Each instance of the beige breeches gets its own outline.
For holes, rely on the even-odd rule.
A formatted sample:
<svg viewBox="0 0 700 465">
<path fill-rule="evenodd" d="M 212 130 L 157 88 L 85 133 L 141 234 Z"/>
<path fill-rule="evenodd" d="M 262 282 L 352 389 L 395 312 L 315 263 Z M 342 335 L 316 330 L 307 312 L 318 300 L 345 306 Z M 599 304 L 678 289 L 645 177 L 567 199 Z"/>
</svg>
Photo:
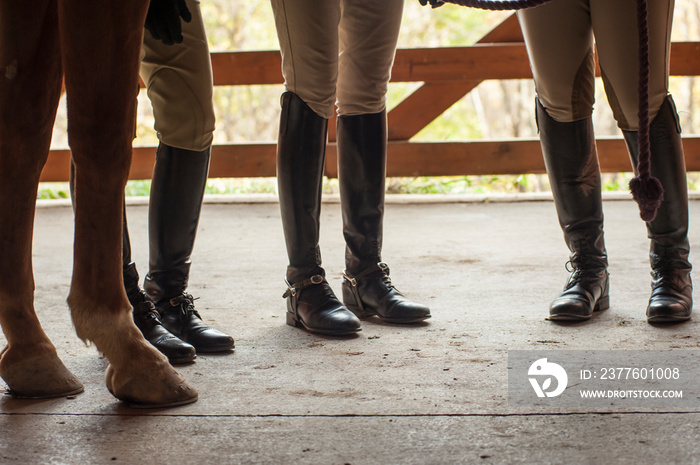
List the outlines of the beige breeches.
<svg viewBox="0 0 700 465">
<path fill-rule="evenodd" d="M 160 41 L 154 39 L 148 31 L 144 31 L 144 36 L 140 74 L 147 88 L 147 93 L 152 105 L 155 119 L 155 127 L 160 141 L 168 146 L 194 151 L 203 151 L 212 144 L 215 121 L 212 90 L 213 84 L 210 55 L 200 9 L 200 0 L 187 0 L 187 5 L 193 15 L 190 23 L 182 22 L 184 40 L 181 44 L 165 45 Z"/>
<path fill-rule="evenodd" d="M 591 115 L 594 103 L 594 70 L 593 45 L 595 41 L 606 94 L 619 127 L 624 130 L 638 130 L 638 50 L 637 9 L 635 0 L 555 0 L 545 5 L 517 12 L 525 38 L 539 100 L 554 119 L 561 122 L 577 121 Z M 668 93 L 670 34 L 675 0 L 649 0 L 648 15 L 650 46 L 650 120 L 654 118 Z"/>
<path fill-rule="evenodd" d="M 377 113 L 385 108 L 386 93 L 397 42 L 403 9 L 403 0 L 271 0 L 282 56 L 282 70 L 287 90 L 296 94 L 319 115 L 326 118 L 333 116 L 336 104 L 339 115 L 346 116 Z"/>
</svg>

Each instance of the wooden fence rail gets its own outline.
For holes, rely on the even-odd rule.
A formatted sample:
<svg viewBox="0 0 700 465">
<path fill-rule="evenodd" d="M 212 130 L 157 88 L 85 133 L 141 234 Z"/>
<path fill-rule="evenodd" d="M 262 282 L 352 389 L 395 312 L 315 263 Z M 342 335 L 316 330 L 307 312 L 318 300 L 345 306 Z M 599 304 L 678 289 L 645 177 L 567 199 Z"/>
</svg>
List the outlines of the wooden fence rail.
<svg viewBox="0 0 700 465">
<path fill-rule="evenodd" d="M 411 142 L 411 138 L 485 79 L 532 79 L 527 54 L 519 26 L 514 15 L 509 17 L 471 47 L 398 49 L 392 73 L 392 82 L 423 82 L 421 86 L 389 112 L 388 176 L 432 176 L 545 173 L 538 139 L 473 140 L 440 142 Z M 215 85 L 266 85 L 283 83 L 279 51 L 258 51 L 254 52 L 225 52 L 212 54 Z M 216 144 L 212 150 L 210 177 L 270 177 L 275 175 L 275 143 L 270 143 Z M 671 47 L 671 74 L 675 76 L 700 76 L 700 42 L 674 42 Z M 622 138 L 598 138 L 598 146 L 601 168 L 604 172 L 630 171 L 630 163 Z M 69 174 L 70 150 L 52 150 L 41 177 L 41 181 L 67 181 Z M 134 149 L 130 179 L 150 179 L 155 157 L 154 147 L 139 147 Z M 700 137 L 686 136 L 684 143 L 688 171 L 700 171 Z M 329 123 L 329 142 L 325 175 L 337 177 L 335 141 L 335 120 Z"/>
</svg>

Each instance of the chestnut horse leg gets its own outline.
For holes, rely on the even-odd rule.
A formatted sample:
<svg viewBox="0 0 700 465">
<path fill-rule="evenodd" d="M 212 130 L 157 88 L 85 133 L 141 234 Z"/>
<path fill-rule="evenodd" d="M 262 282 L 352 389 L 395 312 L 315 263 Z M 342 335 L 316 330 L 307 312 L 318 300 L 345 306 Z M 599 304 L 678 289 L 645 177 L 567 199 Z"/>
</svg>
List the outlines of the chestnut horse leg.
<svg viewBox="0 0 700 465">
<path fill-rule="evenodd" d="M 93 342 L 110 363 L 105 375 L 107 387 L 115 397 L 142 406 L 169 406 L 195 402 L 198 393 L 170 365 L 165 357 L 146 341 L 133 323 L 130 306 L 123 286 L 121 253 L 123 196 L 130 163 L 135 120 L 140 48 L 147 5 L 147 0 L 96 1 L 62 0 L 59 4 L 59 22 L 67 98 L 69 140 L 75 165 L 75 233 L 73 277 L 68 301 L 78 336 L 84 340 Z"/>
<path fill-rule="evenodd" d="M 7 340 L 7 345 L 0 354 L 0 375 L 16 396 L 36 398 L 62 396 L 80 393 L 83 389 L 81 383 L 69 372 L 58 357 L 55 348 L 41 327 L 33 306 L 34 286 L 31 257 L 33 225 L 38 181 L 49 147 L 56 108 L 60 94 L 61 76 L 56 5 L 55 0 L 34 1 L 31 8 L 13 0 L 0 0 L 0 226 L 0 322 Z"/>
</svg>

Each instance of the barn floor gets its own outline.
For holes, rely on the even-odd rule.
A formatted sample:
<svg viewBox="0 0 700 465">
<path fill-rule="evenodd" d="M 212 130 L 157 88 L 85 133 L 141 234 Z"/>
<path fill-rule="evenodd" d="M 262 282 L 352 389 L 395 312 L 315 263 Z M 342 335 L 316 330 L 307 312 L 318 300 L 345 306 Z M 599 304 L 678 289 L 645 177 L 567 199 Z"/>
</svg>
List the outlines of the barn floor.
<svg viewBox="0 0 700 465">
<path fill-rule="evenodd" d="M 508 394 L 508 350 L 699 350 L 698 317 L 682 325 L 650 326 L 643 315 L 649 293 L 648 241 L 635 204 L 628 200 L 605 199 L 606 233 L 611 275 L 611 308 L 584 324 L 560 325 L 546 320 L 548 304 L 565 283 L 567 254 L 551 201 L 426 202 L 422 197 L 387 204 L 384 258 L 391 266 L 395 285 L 413 299 L 430 305 L 434 317 L 420 327 L 400 327 L 367 320 L 357 338 L 336 339 L 312 335 L 284 324 L 283 277 L 286 259 L 277 203 L 263 199 L 229 202 L 209 197 L 203 210 L 190 279 L 190 291 L 200 298 L 196 304 L 206 321 L 236 337 L 235 353 L 217 356 L 199 356 L 195 363 L 177 368 L 201 393 L 198 403 L 165 410 L 133 410 L 110 396 L 103 383 L 104 361 L 74 335 L 66 305 L 72 260 L 72 209 L 59 202 L 37 210 L 35 238 L 36 308 L 66 365 L 85 383 L 85 392 L 73 398 L 30 401 L 0 395 L 0 464 L 124 463 L 161 464 L 237 463 L 248 464 L 299 464 L 606 463 L 698 463 L 700 452 L 700 401 L 687 408 L 611 405 L 592 408 L 511 405 Z M 339 293 L 343 254 L 339 204 L 324 203 L 320 246 L 331 283 Z M 147 207 L 130 203 L 128 211 L 135 258 L 142 274 L 147 268 Z M 700 251 L 700 229 L 691 224 L 691 246 Z M 700 218 L 700 201 L 692 200 L 691 219 Z"/>
</svg>

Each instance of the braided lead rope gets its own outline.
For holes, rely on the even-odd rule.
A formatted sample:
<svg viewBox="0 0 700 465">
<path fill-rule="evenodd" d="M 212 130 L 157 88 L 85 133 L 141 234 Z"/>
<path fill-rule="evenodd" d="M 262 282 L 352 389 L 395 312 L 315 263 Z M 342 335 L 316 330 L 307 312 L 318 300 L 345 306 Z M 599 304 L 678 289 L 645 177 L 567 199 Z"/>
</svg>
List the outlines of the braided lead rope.
<svg viewBox="0 0 700 465">
<path fill-rule="evenodd" d="M 638 121 L 638 153 L 637 176 L 630 181 L 629 185 L 634 199 L 639 205 L 641 218 L 648 222 L 653 221 L 664 197 L 664 189 L 660 181 L 656 178 L 651 176 L 650 124 L 649 117 L 649 78 L 650 72 L 649 51 L 648 13 L 646 0 L 637 0 L 638 12 L 637 18 L 639 39 L 639 98 Z"/>
<path fill-rule="evenodd" d="M 639 42 L 638 54 L 639 60 L 639 81 L 638 90 L 639 94 L 638 111 L 638 153 L 637 176 L 630 181 L 629 185 L 633 198 L 639 204 L 641 218 L 648 222 L 653 220 L 663 199 L 664 189 L 659 180 L 651 175 L 650 165 L 649 96 L 649 75 L 650 71 L 649 56 L 649 41 L 647 0 L 637 0 L 637 18 Z M 434 7 L 444 2 L 467 7 L 496 11 L 505 10 L 516 10 L 534 7 L 548 3 L 553 0 L 429 0 Z"/>
</svg>

